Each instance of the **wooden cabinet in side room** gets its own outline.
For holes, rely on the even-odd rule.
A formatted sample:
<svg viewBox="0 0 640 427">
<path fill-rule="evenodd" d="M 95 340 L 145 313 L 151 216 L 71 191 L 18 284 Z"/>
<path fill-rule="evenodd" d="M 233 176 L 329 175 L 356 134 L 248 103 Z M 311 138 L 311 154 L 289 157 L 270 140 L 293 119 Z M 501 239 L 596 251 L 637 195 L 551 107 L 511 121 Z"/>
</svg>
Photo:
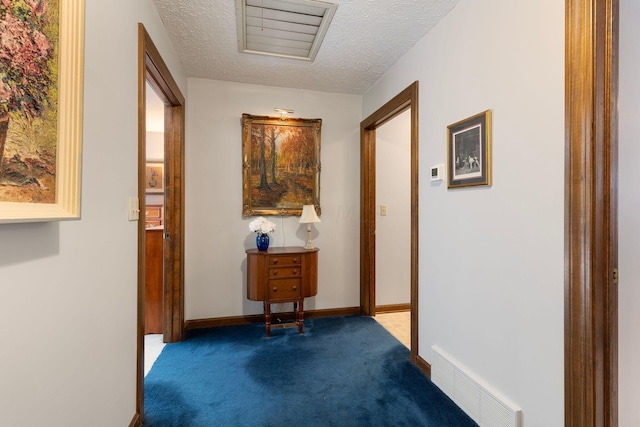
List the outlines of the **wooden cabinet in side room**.
<svg viewBox="0 0 640 427">
<path fill-rule="evenodd" d="M 145 334 L 159 334 L 163 333 L 162 323 L 163 317 L 163 258 L 163 243 L 164 229 L 146 229 L 145 270 Z"/>
</svg>

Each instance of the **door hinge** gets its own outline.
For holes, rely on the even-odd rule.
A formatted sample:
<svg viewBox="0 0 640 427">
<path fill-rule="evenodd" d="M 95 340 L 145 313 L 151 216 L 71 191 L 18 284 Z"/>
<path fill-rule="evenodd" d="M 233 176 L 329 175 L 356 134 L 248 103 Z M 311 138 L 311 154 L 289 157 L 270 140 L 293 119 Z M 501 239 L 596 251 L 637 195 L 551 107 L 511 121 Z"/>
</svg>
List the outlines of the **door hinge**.
<svg viewBox="0 0 640 427">
<path fill-rule="evenodd" d="M 619 269 L 615 268 L 613 270 L 613 283 L 616 284 L 618 283 L 618 270 Z"/>
</svg>

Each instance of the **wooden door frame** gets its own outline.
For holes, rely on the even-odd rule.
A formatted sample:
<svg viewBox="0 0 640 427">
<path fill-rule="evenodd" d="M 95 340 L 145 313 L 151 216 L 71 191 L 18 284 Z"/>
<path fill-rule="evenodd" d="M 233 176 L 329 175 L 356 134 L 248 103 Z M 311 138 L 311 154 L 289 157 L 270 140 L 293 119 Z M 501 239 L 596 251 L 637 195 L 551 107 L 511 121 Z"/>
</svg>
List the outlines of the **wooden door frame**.
<svg viewBox="0 0 640 427">
<path fill-rule="evenodd" d="M 174 342 L 182 340 L 184 335 L 184 168 L 185 113 L 184 109 L 185 99 L 155 45 L 143 25 L 138 23 L 138 195 L 141 213 L 145 211 L 146 119 L 146 82 L 150 84 L 165 104 L 164 116 L 165 140 L 165 201 L 163 315 L 163 334 L 165 342 Z M 144 218 L 140 218 L 138 225 L 138 299 L 137 334 L 136 413 L 133 425 L 141 425 L 144 413 L 144 323 L 145 299 L 145 245 L 146 235 Z"/>
<path fill-rule="evenodd" d="M 375 265 L 376 187 L 375 183 L 376 169 L 376 129 L 408 109 L 411 109 L 411 161 L 411 245 L 411 280 L 411 342 L 410 357 L 413 362 L 417 362 L 418 346 L 418 187 L 419 182 L 418 153 L 418 81 L 415 81 L 400 93 L 363 121 L 360 126 L 361 146 L 361 180 L 360 203 L 361 217 L 360 240 L 360 310 L 362 315 L 375 316 Z"/>
<path fill-rule="evenodd" d="M 618 85 L 618 0 L 566 0 L 565 121 L 565 426 L 585 427 L 598 426 L 618 426 L 618 296 L 616 279 L 618 238 L 617 233 L 618 128 L 617 115 Z"/>
</svg>

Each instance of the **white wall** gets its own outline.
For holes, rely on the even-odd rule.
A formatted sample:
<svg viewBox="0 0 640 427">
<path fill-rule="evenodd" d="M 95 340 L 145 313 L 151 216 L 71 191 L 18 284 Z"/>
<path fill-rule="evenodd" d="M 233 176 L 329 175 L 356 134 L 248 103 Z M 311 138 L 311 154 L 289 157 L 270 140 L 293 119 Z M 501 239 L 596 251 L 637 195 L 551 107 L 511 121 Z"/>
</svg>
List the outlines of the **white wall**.
<svg viewBox="0 0 640 427">
<path fill-rule="evenodd" d="M 0 426 L 127 426 L 135 413 L 137 269 L 137 223 L 127 221 L 127 198 L 137 193 L 137 40 L 138 22 L 143 22 L 180 86 L 186 90 L 186 78 L 169 43 L 151 0 L 86 0 L 86 35 L 85 60 L 82 204 L 82 219 L 78 221 L 31 224 L 0 224 L 0 327 Z"/>
<path fill-rule="evenodd" d="M 435 344 L 524 411 L 525 426 L 559 426 L 564 424 L 563 336 L 564 76 L 564 3 L 556 1 L 516 2 L 509 0 L 462 0 L 447 16 L 364 95 L 363 103 L 364 116 L 370 114 L 415 80 L 419 80 L 420 186 L 420 240 L 419 262 L 419 354 L 430 362 L 430 347 Z M 446 126 L 487 109 L 493 110 L 493 185 L 489 188 L 447 190 L 445 186 L 430 186 L 428 166 L 446 161 Z"/>
<path fill-rule="evenodd" d="M 410 237 L 411 233 L 411 170 L 410 166 L 411 156 L 410 126 L 411 122 L 410 109 L 376 129 L 376 275 L 376 305 L 409 304 L 411 300 L 410 290 L 411 264 Z M 381 203 L 387 205 L 387 216 L 382 216 L 380 210 Z"/>
<path fill-rule="evenodd" d="M 640 70 L 640 41 L 637 36 L 637 23 L 640 18 L 640 4 L 635 0 L 621 0 L 620 7 L 619 122 L 619 269 L 620 273 L 619 290 L 619 423 L 620 427 L 640 425 L 640 367 L 637 362 L 640 358 L 640 334 L 637 329 L 640 322 L 640 311 L 637 307 L 640 303 L 640 266 L 638 262 L 640 251 L 640 193 L 638 186 L 640 179 L 640 169 L 637 161 L 640 157 Z"/>
<path fill-rule="evenodd" d="M 359 124 L 362 117 L 360 96 L 327 93 L 198 79 L 188 79 L 186 170 L 186 194 L 185 315 L 188 320 L 262 313 L 262 303 L 246 300 L 246 272 L 245 249 L 256 248 L 255 235 L 249 231 L 248 224 L 253 218 L 242 218 L 242 138 L 241 117 L 243 113 L 275 116 L 274 107 L 294 109 L 294 117 L 322 118 L 321 141 L 321 223 L 313 224 L 313 244 L 320 249 L 318 296 L 305 300 L 305 310 L 359 306 Z M 272 217 L 278 228 L 271 236 L 271 246 L 304 246 L 306 239 L 306 227 L 298 223 L 298 217 Z"/>
<path fill-rule="evenodd" d="M 146 131 L 146 157 L 147 161 L 155 162 L 164 160 L 164 132 L 152 132 Z"/>
</svg>

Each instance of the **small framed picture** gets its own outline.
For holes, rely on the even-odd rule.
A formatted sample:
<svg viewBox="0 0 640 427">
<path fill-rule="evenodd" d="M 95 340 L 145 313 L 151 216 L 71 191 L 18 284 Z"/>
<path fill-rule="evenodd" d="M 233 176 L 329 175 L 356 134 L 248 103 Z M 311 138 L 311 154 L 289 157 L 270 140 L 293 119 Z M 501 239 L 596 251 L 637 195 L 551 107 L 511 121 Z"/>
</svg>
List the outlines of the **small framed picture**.
<svg viewBox="0 0 640 427">
<path fill-rule="evenodd" d="M 160 162 L 154 162 L 152 163 L 147 163 L 145 170 L 145 189 L 147 193 L 164 193 L 164 164 Z"/>
<path fill-rule="evenodd" d="M 456 188 L 476 186 L 491 186 L 491 109 L 483 112 L 448 126 L 448 143 L 447 147 L 448 169 L 448 188 Z"/>
</svg>

